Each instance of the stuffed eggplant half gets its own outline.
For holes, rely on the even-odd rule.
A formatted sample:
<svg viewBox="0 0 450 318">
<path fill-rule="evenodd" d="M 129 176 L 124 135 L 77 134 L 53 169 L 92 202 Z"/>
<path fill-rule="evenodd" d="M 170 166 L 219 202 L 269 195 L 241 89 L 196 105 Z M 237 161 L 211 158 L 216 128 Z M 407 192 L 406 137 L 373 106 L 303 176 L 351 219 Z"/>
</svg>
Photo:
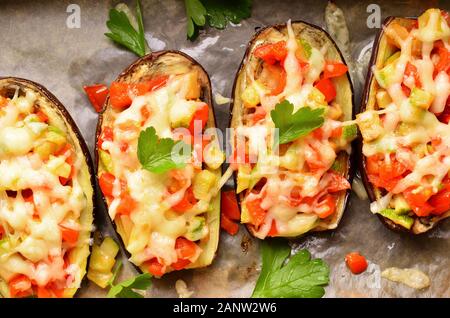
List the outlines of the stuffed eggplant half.
<svg viewBox="0 0 450 318">
<path fill-rule="evenodd" d="M 450 117 L 450 82 L 449 78 L 450 66 L 450 31 L 448 14 L 438 9 L 429 9 L 418 18 L 388 18 L 378 37 L 374 51 L 363 103 L 363 112 L 356 117 L 363 139 L 362 152 L 363 156 L 362 167 L 367 190 L 372 202 L 371 211 L 379 215 L 382 221 L 390 228 L 407 231 L 416 234 L 425 232 L 432 228 L 440 221 L 450 216 L 450 128 L 448 124 Z"/>
<path fill-rule="evenodd" d="M 352 87 L 344 60 L 333 40 L 321 29 L 303 22 L 290 22 L 286 24 L 273 26 L 260 30 L 251 41 L 240 67 L 234 84 L 231 126 L 234 130 L 231 140 L 233 152 L 231 160 L 234 171 L 238 197 L 241 209 L 241 223 L 246 224 L 251 233 L 262 240 L 268 236 L 295 237 L 311 231 L 321 231 L 336 228 L 343 214 L 349 189 L 351 142 L 356 136 L 356 124 L 344 122 L 352 119 L 353 99 Z"/>
<path fill-rule="evenodd" d="M 87 261 L 90 251 L 90 242 L 93 220 L 93 176 L 92 163 L 86 146 L 73 120 L 59 101 L 43 87 L 30 81 L 16 78 L 0 78 L 0 297 L 72 297 L 78 289 L 86 272 Z"/>
<path fill-rule="evenodd" d="M 201 66 L 185 54 L 173 51 L 164 51 L 145 56 L 126 69 L 112 85 L 98 127 L 98 175 L 99 183 L 108 207 L 109 214 L 130 256 L 130 261 L 143 271 L 158 276 L 173 270 L 204 267 L 212 262 L 218 245 L 220 222 L 220 196 L 218 185 L 221 174 L 220 170 L 223 158 L 215 128 L 209 77 Z M 175 163 L 171 158 L 174 148 L 182 141 L 189 150 L 184 156 L 184 162 Z"/>
</svg>

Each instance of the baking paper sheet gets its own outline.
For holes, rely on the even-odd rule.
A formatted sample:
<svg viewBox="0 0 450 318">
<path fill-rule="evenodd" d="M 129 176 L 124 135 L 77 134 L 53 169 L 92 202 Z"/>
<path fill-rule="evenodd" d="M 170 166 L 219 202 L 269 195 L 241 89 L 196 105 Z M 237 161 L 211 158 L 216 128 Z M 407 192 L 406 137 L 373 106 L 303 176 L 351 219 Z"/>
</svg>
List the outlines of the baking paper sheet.
<svg viewBox="0 0 450 318">
<path fill-rule="evenodd" d="M 126 67 L 136 59 L 135 55 L 117 46 L 105 37 L 108 11 L 117 1 L 94 1 L 72 0 L 68 1 L 0 1 L 0 76 L 14 76 L 27 78 L 42 84 L 55 94 L 71 113 L 92 151 L 97 117 L 83 91 L 81 86 L 96 83 L 110 83 Z M 369 202 L 352 195 L 341 223 L 335 232 L 315 234 L 296 240 L 293 244 L 296 248 L 307 248 L 314 257 L 322 258 L 331 266 L 330 283 L 326 290 L 326 297 L 450 297 L 450 222 L 445 222 L 438 228 L 422 236 L 413 237 L 392 232 L 386 228 L 369 211 Z M 193 42 L 186 39 L 186 16 L 183 0 L 142 1 L 146 38 L 152 50 L 178 49 L 190 55 L 202 64 L 210 74 L 214 92 L 230 97 L 234 77 L 248 42 L 257 28 L 272 24 L 283 23 L 289 19 L 302 20 L 325 27 L 324 14 L 327 1 L 288 1 L 254 0 L 251 18 L 223 30 L 207 29 Z M 257 240 L 251 238 L 242 226 L 235 238 L 223 233 L 215 262 L 209 268 L 170 274 L 159 280 L 155 279 L 152 289 L 146 294 L 150 297 L 178 297 L 174 287 L 177 279 L 185 280 L 194 297 L 246 297 L 250 296 L 259 272 L 260 260 Z M 416 16 L 429 7 L 450 8 L 450 3 L 445 1 L 347 1 L 335 1 L 343 11 L 349 28 L 352 77 L 355 89 L 355 101 L 358 106 L 376 28 L 368 28 L 367 21 L 376 22 L 370 15 L 380 9 L 381 21 L 389 15 Z M 430 276 L 431 286 L 425 290 L 419 291 L 380 278 L 381 271 L 390 266 L 419 268 Z M 350 274 L 344 263 L 345 254 L 352 251 L 359 251 L 369 259 L 369 271 L 357 276 Z M 228 123 L 229 105 L 215 105 L 218 127 L 224 130 Z M 83 297 L 103 297 L 106 292 L 86 281 L 78 296 Z M 96 214 L 98 226 L 105 233 L 113 234 L 109 221 L 104 220 L 100 211 Z M 80 9 L 80 27 L 69 28 L 67 22 L 74 11 Z M 119 280 L 137 274 L 124 258 L 126 266 Z M 134 2 L 125 1 L 134 9 Z M 78 21 L 70 20 L 69 27 Z"/>
</svg>

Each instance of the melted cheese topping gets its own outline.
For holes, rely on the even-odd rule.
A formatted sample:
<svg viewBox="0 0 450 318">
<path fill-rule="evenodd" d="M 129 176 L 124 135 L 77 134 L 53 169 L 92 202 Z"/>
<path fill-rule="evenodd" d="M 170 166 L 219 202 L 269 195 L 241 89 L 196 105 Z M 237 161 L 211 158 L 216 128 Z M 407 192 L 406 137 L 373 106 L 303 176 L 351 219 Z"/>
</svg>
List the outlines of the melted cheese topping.
<svg viewBox="0 0 450 318">
<path fill-rule="evenodd" d="M 38 286 L 45 286 L 50 283 L 56 284 L 61 288 L 79 288 L 71 285 L 80 269 L 76 265 L 68 267 L 64 265 L 68 254 L 74 245 L 63 240 L 61 227 L 77 232 L 91 229 L 81 229 L 79 218 L 86 205 L 86 197 L 78 179 L 78 172 L 82 163 L 80 158 L 76 159 L 71 166 L 65 162 L 72 152 L 66 152 L 41 155 L 42 145 L 50 143 L 47 134 L 52 127 L 39 119 L 35 112 L 38 96 L 30 90 L 26 90 L 26 96 L 18 96 L 17 92 L 13 99 L 0 98 L 6 104 L 0 105 L 0 280 L 8 282 L 19 275 L 25 275 Z M 59 127 L 57 137 L 66 143 L 66 137 L 60 132 L 65 127 Z M 61 175 L 72 180 L 64 186 L 60 180 Z M 40 104 L 45 102 L 39 99 Z"/>
<path fill-rule="evenodd" d="M 289 149 L 282 156 L 269 146 L 273 144 L 275 127 L 270 114 L 277 103 L 286 100 L 293 104 L 295 113 L 302 106 L 330 108 L 321 92 L 314 87 L 325 67 L 326 46 L 321 50 L 312 47 L 306 69 L 302 67 L 297 56 L 300 44 L 289 21 L 287 25 L 286 57 L 282 66 L 286 74 L 286 84 L 282 92 L 275 96 L 268 94 L 268 92 L 255 76 L 251 62 L 246 67 L 242 91 L 251 85 L 256 91 L 261 104 L 255 107 L 263 108 L 266 115 L 262 120 L 252 122 L 252 112 L 248 115 L 244 114 L 244 124 L 235 128 L 235 148 L 244 141 L 251 160 L 256 157 L 254 168 L 247 164 L 238 166 L 238 188 L 242 179 L 251 178 L 250 183 L 265 180 L 261 189 L 256 192 L 251 189 L 253 185 L 246 187 L 245 197 L 241 206 L 245 206 L 256 200 L 260 200 L 260 208 L 266 211 L 263 223 L 254 227 L 256 236 L 263 239 L 270 233 L 274 220 L 278 236 L 297 236 L 315 227 L 320 220 L 319 215 L 328 209 L 322 201 L 327 197 L 332 177 L 337 174 L 330 170 L 340 150 L 349 150 L 349 140 L 345 141 L 331 137 L 332 131 L 343 127 L 344 123 L 327 111 L 319 134 L 309 134 L 285 145 Z M 292 192 L 297 191 L 298 197 L 310 199 L 292 204 Z M 251 218 L 242 217 L 242 222 L 253 224 Z M 345 187 L 350 187 L 346 179 L 342 178 Z M 334 103 L 335 109 L 340 109 L 340 105 Z M 252 172 L 242 172 L 246 169 Z"/>
<path fill-rule="evenodd" d="M 190 76 L 189 74 L 171 75 L 164 86 L 141 96 L 134 97 L 130 107 L 120 112 L 113 111 L 112 127 L 114 136 L 112 141 L 103 142 L 102 149 L 110 154 L 112 165 L 112 173 L 115 177 L 113 196 L 108 202 L 111 219 L 119 220 L 117 210 L 120 204 L 122 188 L 120 180 L 124 181 L 127 186 L 127 190 L 136 204 L 129 216 L 120 215 L 120 219 L 126 218 L 131 224 L 127 232 L 126 247 L 131 255 L 130 260 L 137 265 L 142 265 L 147 261 L 156 258 L 159 263 L 167 267 L 179 260 L 175 246 L 177 238 L 188 236 L 188 226 L 196 216 L 204 216 L 210 208 L 210 202 L 217 193 L 212 191 L 209 196 L 200 200 L 187 211 L 181 214 L 174 211 L 170 208 L 179 203 L 185 195 L 187 189 L 192 185 L 196 173 L 193 162 L 188 163 L 184 168 L 170 171 L 162 174 L 153 173 L 143 169 L 137 157 L 137 146 L 140 133 L 148 127 L 154 127 L 159 138 L 174 138 L 173 126 L 192 116 L 193 112 L 206 104 L 199 100 L 188 100 L 187 96 Z M 173 179 L 180 181 L 183 185 L 173 193 L 167 191 Z M 196 261 L 202 252 L 201 248 L 197 245 L 197 252 L 188 260 L 192 263 Z M 150 114 L 147 119 L 142 117 L 142 108 L 146 108 Z M 204 224 L 203 233 L 208 234 L 208 225 Z M 128 145 L 126 151 L 121 148 L 124 144 Z M 207 239 L 207 235 L 203 235 L 202 239 Z"/>
<path fill-rule="evenodd" d="M 363 154 L 368 157 L 380 154 L 385 156 L 386 160 L 391 160 L 389 154 L 393 154 L 395 159 L 409 169 L 402 176 L 392 191 L 371 205 L 371 211 L 375 213 L 393 205 L 392 194 L 400 194 L 412 187 L 419 191 L 430 187 L 434 194 L 438 192 L 443 179 L 447 176 L 450 169 L 450 127 L 445 122 L 441 122 L 438 118 L 441 113 L 449 110 L 450 82 L 448 72 L 436 68 L 436 62 L 440 59 L 435 48 L 440 40 L 444 50 L 448 50 L 448 34 L 439 35 L 437 29 L 431 29 L 438 23 L 442 23 L 441 29 L 448 30 L 448 26 L 438 10 L 430 9 L 419 20 L 430 14 L 430 19 L 427 25 L 419 24 L 419 28 L 412 29 L 404 40 L 400 40 L 400 57 L 392 63 L 396 63 L 393 73 L 385 74 L 389 78 L 387 87 L 383 77 L 377 77 L 378 84 L 386 89 L 392 102 L 384 107 L 385 109 L 375 111 L 369 110 L 358 116 L 358 122 L 364 138 Z M 418 83 L 411 74 L 404 74 L 408 62 L 417 69 Z M 413 54 L 411 47 L 413 42 L 418 40 L 422 41 L 420 55 Z M 426 95 L 418 98 L 413 96 L 414 91 L 418 88 Z M 406 96 L 402 85 L 412 89 L 411 97 Z M 383 71 L 374 66 L 374 73 Z M 431 147 L 432 140 L 438 142 Z M 381 122 L 378 116 L 383 116 Z"/>
</svg>

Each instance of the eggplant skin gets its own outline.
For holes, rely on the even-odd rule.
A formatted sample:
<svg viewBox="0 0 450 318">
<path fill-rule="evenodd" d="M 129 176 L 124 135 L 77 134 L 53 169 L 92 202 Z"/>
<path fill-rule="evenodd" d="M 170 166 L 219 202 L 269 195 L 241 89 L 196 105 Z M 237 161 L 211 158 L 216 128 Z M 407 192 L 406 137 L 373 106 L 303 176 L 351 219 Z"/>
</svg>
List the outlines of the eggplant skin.
<svg viewBox="0 0 450 318">
<path fill-rule="evenodd" d="M 135 83 L 145 79 L 151 78 L 153 75 L 162 74 L 168 75 L 173 74 L 175 70 L 185 67 L 196 68 L 199 72 L 199 79 L 201 86 L 201 90 L 200 99 L 209 105 L 209 116 L 205 129 L 217 127 L 214 111 L 213 104 L 211 84 L 209 76 L 205 69 L 196 61 L 188 55 L 182 52 L 174 50 L 165 50 L 150 53 L 138 59 L 124 70 L 116 79 L 117 82 Z M 206 267 L 211 264 L 217 253 L 220 230 L 220 201 L 221 197 L 219 193 L 211 203 L 215 207 L 207 214 L 207 222 L 210 228 L 210 233 L 208 242 L 201 245 L 203 252 L 197 261 L 186 268 L 187 269 Z M 98 139 L 101 134 L 103 125 L 108 119 L 108 113 L 110 106 L 110 97 L 108 94 L 99 117 L 96 133 L 95 154 L 94 164 L 98 180 L 101 170 L 99 158 Z M 128 258 L 131 256 L 127 249 L 124 240 L 117 230 L 118 228 L 116 222 L 110 218 L 106 199 L 101 191 L 100 192 L 106 210 L 106 219 L 110 221 L 118 236 L 120 245 Z M 138 272 L 144 272 L 143 268 L 131 263 L 135 267 Z M 217 172 L 219 179 L 221 175 L 219 168 Z"/>
<path fill-rule="evenodd" d="M 389 55 L 393 53 L 393 48 L 388 44 L 384 30 L 391 23 L 396 22 L 408 27 L 417 21 L 417 17 L 390 17 L 385 19 L 374 41 L 373 49 L 367 73 L 365 86 L 363 91 L 361 107 L 361 112 L 374 108 L 377 85 L 375 77 L 372 71 L 372 66 L 380 62 L 383 56 Z M 413 226 L 409 229 L 395 223 L 389 219 L 377 214 L 378 218 L 387 228 L 400 233 L 406 233 L 416 235 L 422 234 L 429 231 L 434 228 L 442 221 L 450 217 L 450 212 L 447 212 L 441 216 L 423 217 L 416 217 Z M 379 189 L 373 186 L 370 182 L 367 174 L 365 157 L 362 152 L 363 141 L 361 135 L 358 140 L 359 168 L 361 172 L 364 185 L 371 202 L 375 201 L 382 196 Z"/>
<path fill-rule="evenodd" d="M 94 168 L 92 159 L 90 153 L 81 133 L 72 117 L 62 103 L 49 91 L 41 85 L 30 80 L 14 77 L 0 77 L 0 92 L 5 92 L 9 93 L 17 88 L 20 90 L 27 89 L 31 90 L 38 94 L 40 107 L 45 107 L 52 110 L 54 114 L 47 114 L 50 119 L 55 118 L 62 120 L 67 130 L 67 135 L 75 149 L 76 156 L 83 158 L 83 164 L 80 172 L 82 175 L 83 189 L 87 197 L 87 207 L 80 217 L 80 221 L 84 228 L 92 228 L 94 222 L 96 190 L 95 185 Z M 91 248 L 89 243 L 92 238 L 92 230 L 87 237 L 83 238 L 86 244 L 77 246 L 78 250 L 75 256 L 76 262 L 82 265 L 81 268 L 82 273 L 76 288 L 69 288 L 65 290 L 64 297 L 73 297 L 78 292 L 86 278 L 86 274 Z M 88 247 L 86 252 L 83 249 L 84 245 Z"/>
<path fill-rule="evenodd" d="M 235 128 L 239 123 L 241 113 L 239 87 L 241 79 L 244 76 L 246 64 L 249 63 L 253 49 L 265 40 L 265 37 L 269 35 L 272 31 L 282 32 L 286 35 L 287 24 L 283 23 L 265 27 L 257 31 L 249 42 L 245 53 L 235 77 L 232 92 L 232 102 L 230 106 L 230 115 L 228 127 Z M 296 37 L 305 37 L 312 42 L 312 46 L 320 48 L 328 44 L 330 48 L 326 54 L 333 54 L 332 58 L 347 65 L 342 53 L 333 39 L 325 30 L 315 25 L 299 20 L 291 22 Z M 345 120 L 355 119 L 355 113 L 354 92 L 352 83 L 348 71 L 346 76 L 341 78 L 339 83 L 336 87 L 337 95 L 336 99 L 339 99 L 343 109 Z M 318 226 L 306 233 L 332 230 L 336 228 L 343 216 L 351 189 L 347 189 L 342 195 L 337 204 L 337 211 L 332 219 L 321 221 Z M 344 175 L 351 184 L 354 174 L 355 160 L 354 149 L 357 144 L 353 141 L 351 146 L 352 150 L 350 155 L 343 152 L 339 153 L 338 160 L 343 164 L 345 172 Z M 237 201 L 240 208 L 244 197 L 243 193 L 237 195 Z M 254 231 L 253 226 L 247 225 L 248 231 L 253 235 Z M 233 175 L 236 191 L 237 181 L 237 171 Z"/>
</svg>

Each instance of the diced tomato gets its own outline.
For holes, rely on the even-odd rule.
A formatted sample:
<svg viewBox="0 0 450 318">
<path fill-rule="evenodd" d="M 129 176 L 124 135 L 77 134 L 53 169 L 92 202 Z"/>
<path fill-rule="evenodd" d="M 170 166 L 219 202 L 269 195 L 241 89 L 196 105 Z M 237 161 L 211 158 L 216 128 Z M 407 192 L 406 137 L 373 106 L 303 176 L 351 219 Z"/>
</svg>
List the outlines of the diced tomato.
<svg viewBox="0 0 450 318">
<path fill-rule="evenodd" d="M 149 80 L 138 83 L 130 86 L 131 92 L 132 90 L 133 95 L 139 96 L 143 95 L 148 92 L 157 90 L 166 84 L 169 77 L 164 75 L 165 76 L 158 76 Z"/>
<path fill-rule="evenodd" d="M 143 106 L 140 111 L 142 119 L 142 125 L 144 125 L 146 121 L 147 121 L 151 114 L 150 110 L 147 108 L 149 107 Z"/>
<path fill-rule="evenodd" d="M 111 127 L 106 126 L 103 129 L 98 140 L 98 144 L 97 145 L 99 149 L 103 149 L 102 146 L 103 146 L 103 142 L 107 141 L 109 142 L 113 141 L 113 131 Z"/>
<path fill-rule="evenodd" d="M 189 130 L 192 136 L 195 136 L 195 132 L 198 134 L 201 134 L 208 120 L 209 112 L 209 108 L 207 104 L 203 104 L 201 107 L 196 110 L 191 121 L 189 126 Z M 195 126 L 195 122 L 197 121 L 201 121 L 201 131 L 197 132 L 195 130 L 194 132 Z"/>
<path fill-rule="evenodd" d="M 409 97 L 411 94 L 411 89 L 405 85 L 403 84 L 401 84 L 401 87 L 403 92 L 406 97 Z"/>
<path fill-rule="evenodd" d="M 99 181 L 99 185 L 104 195 L 112 197 L 113 195 L 113 190 L 114 186 L 115 176 L 110 173 L 103 173 L 100 177 Z"/>
<path fill-rule="evenodd" d="M 287 55 L 286 42 L 284 41 L 279 41 L 279 42 L 260 45 L 255 49 L 253 54 L 257 57 L 263 59 L 267 63 L 272 65 L 278 62 L 283 62 Z"/>
<path fill-rule="evenodd" d="M 52 296 L 52 294 L 47 288 L 39 286 L 37 288 L 37 297 L 40 298 L 51 298 Z"/>
<path fill-rule="evenodd" d="M 37 115 L 40 122 L 48 123 L 49 119 L 47 115 L 41 110 L 40 110 L 35 114 Z"/>
<path fill-rule="evenodd" d="M 30 189 L 25 189 L 21 191 L 22 196 L 25 202 L 34 203 L 33 191 Z"/>
<path fill-rule="evenodd" d="M 221 204 L 221 210 L 229 219 L 234 220 L 240 220 L 240 213 L 238 205 L 235 191 L 224 191 L 223 193 L 222 191 Z"/>
<path fill-rule="evenodd" d="M 435 66 L 434 75 L 437 75 L 440 71 L 447 72 L 450 70 L 450 54 L 449 52 L 442 42 L 443 41 L 439 41 L 437 42 L 436 42 L 435 46 L 438 52 L 439 58 L 439 60 Z"/>
<path fill-rule="evenodd" d="M 57 298 L 63 298 L 64 294 L 64 288 L 60 288 L 55 285 L 57 284 L 51 283 L 46 286 L 46 288 Z"/>
<path fill-rule="evenodd" d="M 251 223 L 257 227 L 264 223 L 265 218 L 267 213 L 268 212 L 261 207 L 262 199 L 260 198 L 256 198 L 258 199 L 251 200 L 247 200 L 245 203 L 251 219 Z"/>
<path fill-rule="evenodd" d="M 0 241 L 2 239 L 5 233 L 5 231 L 2 225 L 0 225 Z"/>
<path fill-rule="evenodd" d="M 350 184 L 347 179 L 343 176 L 337 173 L 333 172 L 332 171 L 329 175 L 331 176 L 330 181 L 327 188 L 328 192 L 332 193 L 344 190 L 350 189 Z"/>
<path fill-rule="evenodd" d="M 265 119 L 267 113 L 266 113 L 265 109 L 261 106 L 257 106 L 255 109 L 255 111 L 252 115 L 251 119 L 253 123 L 256 123 L 260 121 L 261 120 Z"/>
<path fill-rule="evenodd" d="M 431 197 L 428 201 L 429 204 L 433 207 L 433 211 L 431 213 L 435 215 L 440 215 L 450 210 L 450 184 L 448 184 L 448 181 L 444 180 L 444 186 L 442 190 L 441 190 L 436 194 Z"/>
<path fill-rule="evenodd" d="M 321 91 L 324 95 L 327 102 L 330 103 L 336 96 L 336 90 L 333 83 L 332 82 L 329 78 L 323 78 L 318 81 L 314 86 L 316 88 Z"/>
<path fill-rule="evenodd" d="M 415 214 L 420 217 L 430 216 L 429 215 L 433 210 L 433 206 L 427 202 L 433 194 L 431 187 L 426 187 L 417 192 L 417 187 L 410 187 L 403 192 L 404 197 L 408 204 L 412 209 Z"/>
<path fill-rule="evenodd" d="M 120 202 L 118 206 L 116 211 L 117 215 L 130 215 L 136 207 L 136 203 L 132 197 L 127 193 L 122 193 L 120 197 Z"/>
<path fill-rule="evenodd" d="M 154 258 L 147 262 L 149 272 L 154 276 L 160 277 L 161 276 L 165 273 L 165 266 L 159 262 L 157 258 Z"/>
<path fill-rule="evenodd" d="M 197 202 L 197 201 L 193 193 L 192 187 L 189 187 L 185 192 L 185 193 L 181 201 L 171 207 L 174 211 L 179 213 L 183 213 L 193 207 Z"/>
<path fill-rule="evenodd" d="M 339 138 L 341 137 L 343 132 L 343 128 L 342 126 L 338 126 L 338 127 L 333 128 L 330 135 L 331 138 Z"/>
<path fill-rule="evenodd" d="M 324 135 L 324 132 L 322 128 L 320 127 L 313 130 L 312 134 L 314 138 L 319 140 L 323 139 Z"/>
<path fill-rule="evenodd" d="M 330 61 L 326 61 L 323 73 L 323 78 L 329 78 L 338 77 L 343 75 L 348 71 L 348 67 L 344 64 L 340 62 Z"/>
<path fill-rule="evenodd" d="M 314 212 L 322 219 L 326 218 L 334 213 L 336 209 L 336 200 L 335 196 L 328 194 L 327 194 L 324 199 L 323 199 L 318 203 L 317 208 Z"/>
<path fill-rule="evenodd" d="M 264 64 L 263 69 L 259 78 L 265 87 L 266 86 L 270 91 L 270 95 L 277 95 L 283 92 L 286 85 L 286 73 L 283 67 L 276 65 Z"/>
<path fill-rule="evenodd" d="M 177 253 L 178 258 L 187 259 L 191 258 L 192 257 L 196 254 L 197 249 L 197 245 L 193 242 L 185 238 L 181 237 L 180 237 L 176 239 L 175 245 L 175 249 Z"/>
<path fill-rule="evenodd" d="M 419 74 L 417 70 L 416 66 L 415 66 L 409 62 L 407 62 L 405 69 L 405 76 L 410 77 L 410 76 L 414 77 L 415 83 L 415 84 L 417 87 L 421 87 L 420 75 Z M 410 94 L 406 95 L 409 96 Z"/>
<path fill-rule="evenodd" d="M 88 86 L 84 86 L 83 88 L 87 95 L 93 108 L 99 113 L 102 111 L 104 103 L 109 92 L 107 86 L 103 84 L 94 84 L 96 85 Z"/>
<path fill-rule="evenodd" d="M 345 258 L 345 261 L 348 267 L 353 274 L 359 274 L 363 272 L 367 269 L 368 265 L 367 261 L 366 261 L 365 257 L 356 252 L 352 252 L 352 253 L 347 254 Z"/>
<path fill-rule="evenodd" d="M 77 243 L 79 235 L 79 231 L 71 228 L 69 228 L 63 225 L 59 225 L 61 232 L 63 242 L 65 242 L 71 245 L 75 245 Z"/>
<path fill-rule="evenodd" d="M 366 169 L 369 175 L 370 174 L 378 174 L 379 171 L 380 159 L 383 157 L 378 155 L 374 155 L 372 156 L 366 157 Z"/>
<path fill-rule="evenodd" d="M 225 214 L 223 210 L 222 209 L 220 222 L 221 228 L 231 235 L 235 235 L 238 232 L 239 228 L 238 224 L 233 221 Z"/>
<path fill-rule="evenodd" d="M 401 163 L 396 159 L 394 155 L 391 155 L 389 163 L 385 160 L 380 164 L 379 169 L 379 177 L 385 180 L 389 180 L 403 175 L 407 170 L 407 168 Z"/>
<path fill-rule="evenodd" d="M 129 106 L 130 106 L 132 101 L 130 96 L 129 95 L 129 84 L 121 82 L 113 82 L 110 87 L 110 102 L 112 107 L 117 110 L 121 110 Z"/>
<path fill-rule="evenodd" d="M 178 259 L 178 260 L 170 265 L 174 270 L 181 270 L 185 268 L 190 264 L 191 264 L 191 261 L 187 259 Z"/>
<path fill-rule="evenodd" d="M 387 180 L 384 180 L 379 177 L 379 175 L 373 174 L 368 174 L 368 178 L 371 183 L 377 187 L 386 189 L 387 191 L 391 192 L 402 178 L 400 177 L 395 178 Z"/>
<path fill-rule="evenodd" d="M 298 206 L 302 202 L 301 189 L 299 186 L 294 186 L 291 191 L 290 193 L 289 204 L 294 207 Z"/>
<path fill-rule="evenodd" d="M 27 276 L 23 275 L 19 275 L 10 280 L 8 284 L 11 298 L 21 298 L 31 296 L 33 293 L 31 281 Z"/>
<path fill-rule="evenodd" d="M 7 99 L 5 98 L 6 97 L 0 96 L 0 107 L 4 107 L 2 106 L 6 105 L 7 101 Z"/>
<path fill-rule="evenodd" d="M 278 233 L 278 231 L 276 225 L 276 221 L 274 220 L 272 220 L 271 228 L 270 229 L 267 235 L 267 236 L 271 237 L 275 237 Z"/>
</svg>

